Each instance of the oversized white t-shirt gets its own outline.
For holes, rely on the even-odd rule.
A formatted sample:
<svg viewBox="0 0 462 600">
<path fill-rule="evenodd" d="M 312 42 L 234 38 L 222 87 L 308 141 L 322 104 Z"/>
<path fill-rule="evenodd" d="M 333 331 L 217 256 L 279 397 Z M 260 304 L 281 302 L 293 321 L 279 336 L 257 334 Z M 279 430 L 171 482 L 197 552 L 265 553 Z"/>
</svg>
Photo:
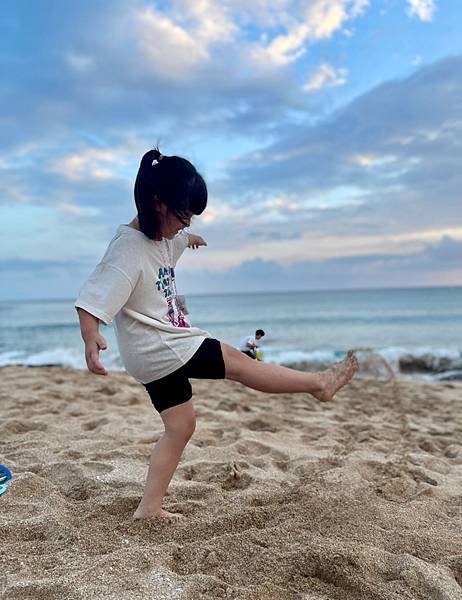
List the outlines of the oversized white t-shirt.
<svg viewBox="0 0 462 600">
<path fill-rule="evenodd" d="M 248 343 L 256 345 L 256 340 L 254 336 L 248 336 L 244 338 L 239 342 L 239 350 L 244 351 L 252 351 L 252 349 L 246 345 Z"/>
<path fill-rule="evenodd" d="M 113 320 L 121 359 L 127 372 L 141 383 L 147 383 L 161 378 L 177 370 L 192 357 L 206 337 L 212 337 L 206 331 L 190 326 L 186 319 L 180 302 L 176 303 L 176 292 L 174 266 L 188 244 L 188 235 L 182 232 L 170 240 L 152 241 L 141 232 L 127 225 L 120 225 L 103 258 L 80 290 L 75 306 L 85 310 L 107 324 Z"/>
</svg>

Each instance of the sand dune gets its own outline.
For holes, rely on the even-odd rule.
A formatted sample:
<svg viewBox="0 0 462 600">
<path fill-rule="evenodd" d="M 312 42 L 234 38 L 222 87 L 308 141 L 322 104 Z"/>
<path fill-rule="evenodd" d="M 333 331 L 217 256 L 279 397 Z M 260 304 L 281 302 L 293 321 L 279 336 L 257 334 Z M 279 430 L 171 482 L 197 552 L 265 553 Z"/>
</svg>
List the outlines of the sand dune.
<svg viewBox="0 0 462 600">
<path fill-rule="evenodd" d="M 462 594 L 462 384 L 389 383 L 371 379 L 356 379 L 327 406 L 303 395 L 264 395 L 229 382 L 196 382 L 194 386 L 198 425 L 171 485 L 165 506 L 187 517 L 178 524 L 132 522 L 131 516 L 140 498 L 152 443 L 162 434 L 161 422 L 142 387 L 120 372 L 101 379 L 86 372 L 54 367 L 7 367 L 0 370 L 0 460 L 15 473 L 8 491 L 0 497 L 1 553 L 0 591 L 9 599 L 120 599 L 353 600 L 461 600 Z"/>
</svg>

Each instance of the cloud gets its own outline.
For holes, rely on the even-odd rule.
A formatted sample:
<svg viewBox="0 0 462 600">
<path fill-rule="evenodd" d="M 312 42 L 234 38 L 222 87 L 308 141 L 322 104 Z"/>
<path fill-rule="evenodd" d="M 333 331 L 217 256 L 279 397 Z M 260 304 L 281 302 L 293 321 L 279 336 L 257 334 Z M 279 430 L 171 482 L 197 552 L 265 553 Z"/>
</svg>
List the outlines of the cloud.
<svg viewBox="0 0 462 600">
<path fill-rule="evenodd" d="M 276 261 L 260 259 L 246 261 L 233 268 L 220 272 L 208 272 L 180 273 L 182 288 L 191 293 L 235 292 L 245 290 L 249 292 L 319 289 L 350 289 L 354 288 L 444 285 L 453 285 L 460 284 L 462 276 L 462 241 L 446 237 L 433 244 L 429 244 L 420 251 L 356 255 L 319 260 L 297 261 L 284 266 Z"/>
<path fill-rule="evenodd" d="M 156 73 L 173 80 L 190 73 L 191 68 L 210 57 L 206 40 L 200 41 L 195 39 L 193 35 L 162 14 L 148 8 L 139 13 L 137 18 L 138 22 L 137 34 L 140 38 L 138 44 L 141 51 Z"/>
<path fill-rule="evenodd" d="M 85 73 L 92 69 L 95 63 L 94 57 L 69 51 L 65 56 L 65 59 L 70 66 L 76 71 L 81 73 Z"/>
<path fill-rule="evenodd" d="M 425 248 L 423 255 L 431 261 L 436 261 L 441 263 L 458 265 L 462 269 L 462 241 L 453 239 L 450 236 L 446 235 L 437 242 L 433 244 L 428 244 Z"/>
<path fill-rule="evenodd" d="M 125 162 L 114 152 L 109 150 L 94 148 L 85 148 L 83 150 L 49 160 L 47 167 L 48 172 L 52 173 L 71 180 L 93 179 L 106 181 L 117 177 L 117 172 L 113 170 Z"/>
<path fill-rule="evenodd" d="M 0 261 L 0 275 L 2 279 L 2 287 L 0 291 L 0 300 L 45 299 L 52 299 L 56 298 L 69 299 L 69 308 L 71 312 L 73 305 L 73 300 L 76 296 L 81 285 L 92 270 L 91 266 L 72 261 L 17 259 L 18 260 Z"/>
<path fill-rule="evenodd" d="M 431 251 L 441 237 L 459 240 L 461 172 L 458 162 L 462 125 L 460 100 L 462 59 L 457 55 L 432 64 L 423 64 L 431 55 L 426 51 L 411 75 L 368 87 L 371 81 L 380 82 L 384 71 L 379 50 L 368 57 L 375 68 L 358 70 L 354 60 L 345 60 L 352 48 L 371 42 L 371 34 L 390 35 L 365 12 L 369 3 L 363 0 L 238 0 L 156 3 L 139 0 L 102 0 L 89 8 L 88 3 L 53 4 L 53 11 L 26 2 L 15 5 L 15 18 L 1 31 L 12 50 L 1 54 L 4 86 L 0 105 L 3 134 L 0 143 L 0 205 L 13 207 L 24 244 L 18 246 L 12 231 L 5 238 L 17 257 L 81 256 L 98 260 L 116 225 L 133 217 L 133 182 L 141 154 L 158 140 L 167 153 L 189 156 L 206 177 L 210 192 L 210 207 L 198 224 L 211 243 L 204 267 L 218 273 L 252 259 L 275 261 L 287 266 L 297 259 L 320 261 L 345 256 L 387 255 Z M 435 2 L 406 2 L 416 21 L 434 17 Z M 400 66 L 387 59 L 387 73 L 400 73 L 424 47 L 418 42 Z M 436 20 L 432 27 L 410 24 L 429 35 L 443 25 Z M 36 220 L 24 218 L 46 207 L 50 211 Z M 338 65 L 348 65 L 348 85 L 339 86 L 347 76 Z M 352 98 L 358 86 L 369 91 Z M 194 264 L 185 258 L 188 271 L 194 272 Z M 330 87 L 330 94 L 314 93 Z M 34 69 L 27 68 L 34 55 Z M 353 26 L 356 36 L 347 38 Z M 437 252 L 450 252 L 445 245 Z"/>
<path fill-rule="evenodd" d="M 435 0 L 406 0 L 408 5 L 408 14 L 413 17 L 416 17 L 424 21 L 431 21 L 436 10 Z"/>
<path fill-rule="evenodd" d="M 85 208 L 75 204 L 62 202 L 56 205 L 57 210 L 61 211 L 61 212 L 77 216 L 94 216 L 99 215 L 101 211 L 95 208 Z"/>
<path fill-rule="evenodd" d="M 376 154 L 368 153 L 370 154 L 355 154 L 351 155 L 350 159 L 352 163 L 361 167 L 369 168 L 370 167 L 380 167 L 380 166 L 398 162 L 398 157 L 394 155 L 385 155 L 381 156 Z"/>
<path fill-rule="evenodd" d="M 462 276 L 462 241 L 446 236 L 434 243 L 425 245 L 421 250 L 412 252 L 382 253 L 333 258 L 322 260 L 295 261 L 285 266 L 274 260 L 259 259 L 243 261 L 234 267 L 217 272 L 202 268 L 189 272 L 178 268 L 179 287 L 186 293 L 211 293 L 275 291 L 322 289 L 342 289 L 409 286 L 453 285 L 460 284 Z M 0 273 L 4 282 L 0 299 L 21 298 L 73 298 L 93 267 L 91 258 L 84 261 L 66 260 L 43 260 L 18 259 L 0 262 Z M 11 290 L 18 292 L 12 295 Z"/>
<path fill-rule="evenodd" d="M 254 69 L 262 68 L 266 70 L 272 65 L 278 67 L 296 61 L 306 53 L 308 43 L 331 37 L 346 21 L 360 17 L 369 4 L 368 0 L 328 0 L 265 2 L 247 3 L 236 1 L 218 3 L 211 0 L 200 0 L 193 2 L 177 0 L 170 9 L 166 7 L 162 11 L 149 7 L 135 11 L 135 34 L 140 38 L 139 47 L 156 73 L 168 78 L 180 77 L 188 79 L 195 74 L 190 71 L 209 63 L 228 59 L 220 52 L 214 56 L 212 49 L 236 43 L 230 50 L 239 63 L 242 55 L 247 65 L 249 53 L 254 59 Z M 251 29 L 244 26 L 255 21 L 265 27 L 256 40 L 247 34 Z"/>
<path fill-rule="evenodd" d="M 330 38 L 335 31 L 339 30 L 346 21 L 356 18 L 362 14 L 368 4 L 368 0 L 315 0 L 307 4 L 297 2 L 294 16 L 290 21 L 286 32 L 275 36 L 265 45 L 255 45 L 253 53 L 256 62 L 266 62 L 278 65 L 284 65 L 296 61 L 306 53 L 308 44 L 318 40 Z"/>
<path fill-rule="evenodd" d="M 303 89 L 310 93 L 317 92 L 326 87 L 334 87 L 340 85 L 344 85 L 346 82 L 347 69 L 341 69 L 337 70 L 329 64 L 325 63 L 320 65 L 312 75 L 309 81 L 304 85 Z"/>
<path fill-rule="evenodd" d="M 462 177 L 457 161 L 462 130 L 462 109 L 459 100 L 462 89 L 462 57 L 453 57 L 419 69 L 410 77 L 381 84 L 337 111 L 328 119 L 314 125 L 285 126 L 275 131 L 271 145 L 230 162 L 227 182 L 232 182 L 228 190 L 224 181 L 222 193 L 229 198 L 234 196 L 238 204 L 250 189 L 268 200 L 282 194 L 289 195 L 292 201 L 306 206 L 322 204 L 326 198 L 333 209 L 329 214 L 317 212 L 312 222 L 314 226 L 328 226 L 330 231 L 341 229 L 346 217 L 353 230 L 355 219 L 361 215 L 365 228 L 369 222 L 372 229 L 379 225 L 383 232 L 417 231 L 435 227 L 451 227 L 460 217 L 460 192 Z M 329 191 L 353 185 L 359 190 L 348 211 L 335 209 L 336 194 Z M 435 215 L 436 202 L 439 209 Z"/>
<path fill-rule="evenodd" d="M 462 175 L 457 163 L 459 141 L 462 130 L 462 118 L 459 102 L 462 58 L 454 57 L 419 69 L 411 77 L 382 84 L 338 110 L 327 119 L 314 124 L 282 125 L 274 128 L 271 145 L 226 161 L 223 179 L 209 181 L 210 207 L 194 228 L 209 241 L 210 252 L 202 258 L 204 267 L 218 273 L 251 258 L 278 260 L 286 266 L 298 258 L 334 258 L 343 254 L 347 256 L 417 251 L 442 236 L 462 237 L 454 228 L 460 220 L 460 194 Z M 137 158 L 145 148 L 136 136 L 119 146 L 97 147 L 100 141 L 88 139 L 78 150 L 64 154 L 62 160 L 51 163 L 43 158 L 32 160 L 40 150 L 19 146 L 17 159 L 10 158 L 2 174 L 3 198 L 48 205 L 68 220 L 65 229 L 66 256 L 81 252 L 88 239 L 82 237 L 82 227 L 91 228 L 96 210 L 100 213 L 96 221 L 105 225 L 105 237 L 98 237 L 98 245 L 90 239 L 86 253 L 98 260 L 115 224 L 129 221 L 133 214 L 132 181 L 137 168 Z M 41 243 L 40 256 L 45 257 L 59 247 L 58 233 L 53 234 L 54 246 L 47 245 L 31 223 L 26 236 Z M 94 168 L 107 169 L 113 176 L 109 179 L 95 177 Z M 18 182 L 26 168 L 30 189 L 22 189 Z M 185 258 L 186 271 L 195 271 L 194 261 Z M 73 227 L 79 230 L 79 244 L 69 233 Z M 69 168 L 68 177 L 61 177 L 62 164 Z M 43 164 L 55 167 L 44 171 Z M 26 196 L 14 197 L 13 191 Z"/>
<path fill-rule="evenodd" d="M 8 151 L 21 144 L 51 139 L 72 148 L 80 143 L 80 136 L 96 130 L 107 144 L 120 144 L 128 133 L 148 140 L 159 137 L 175 140 L 217 134 L 260 138 L 271 133 L 276 120 L 281 125 L 289 123 L 295 112 L 308 116 L 320 108 L 302 93 L 310 48 L 320 41 L 329 39 L 366 12 L 369 3 L 365 0 L 287 0 L 246 2 L 242 0 L 188 2 L 184 0 L 153 4 L 137 0 L 102 0 L 93 6 L 89 19 L 87 3 L 53 5 L 52 18 L 47 20 L 45 11 L 38 6 L 16 8 L 17 30 L 12 30 L 9 42 L 14 45 L 20 31 L 29 31 L 28 48 L 34 48 L 35 61 L 40 67 L 40 78 L 28 68 L 30 54 L 20 45 L 11 61 L 3 60 L 5 87 L 0 105 L 4 130 L 0 147 Z M 337 76 L 324 74 L 325 84 L 339 84 L 345 75 L 333 64 Z"/>
</svg>

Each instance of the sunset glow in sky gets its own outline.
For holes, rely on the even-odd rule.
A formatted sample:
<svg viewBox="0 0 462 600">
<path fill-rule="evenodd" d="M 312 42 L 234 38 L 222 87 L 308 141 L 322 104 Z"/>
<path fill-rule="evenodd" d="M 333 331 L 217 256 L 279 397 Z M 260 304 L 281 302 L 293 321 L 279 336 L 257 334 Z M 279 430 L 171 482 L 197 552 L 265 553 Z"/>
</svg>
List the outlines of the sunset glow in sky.
<svg viewBox="0 0 462 600">
<path fill-rule="evenodd" d="M 462 285 L 462 20 L 460 0 L 210 0 L 154 2 L 139 0 L 88 1 L 18 0 L 5 6 L 0 24 L 0 213 L 2 217 L 0 299 L 31 298 L 72 298 L 102 255 L 117 226 L 134 217 L 133 184 L 141 155 L 158 142 L 164 154 L 179 154 L 193 161 L 209 186 L 209 208 L 190 228 L 207 239 L 209 247 L 183 256 L 179 278 L 184 292 L 206 292 L 444 285 Z"/>
</svg>

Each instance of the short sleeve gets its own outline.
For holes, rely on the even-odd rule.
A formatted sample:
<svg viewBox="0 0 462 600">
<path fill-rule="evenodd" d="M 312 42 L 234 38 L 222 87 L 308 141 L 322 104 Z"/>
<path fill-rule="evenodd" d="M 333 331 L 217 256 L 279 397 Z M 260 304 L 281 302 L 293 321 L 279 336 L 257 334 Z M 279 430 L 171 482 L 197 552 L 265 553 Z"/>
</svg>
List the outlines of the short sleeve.
<svg viewBox="0 0 462 600">
<path fill-rule="evenodd" d="M 104 256 L 81 289 L 75 307 L 83 309 L 98 318 L 106 324 L 110 322 L 127 302 L 137 284 L 141 271 L 141 266 L 139 258 L 140 253 L 138 248 L 133 243 L 133 237 L 125 234 L 119 230 L 115 237 L 111 241 Z"/>
<path fill-rule="evenodd" d="M 80 291 L 78 298 L 75 304 L 76 308 L 82 308 L 108 325 L 116 315 L 127 302 L 133 290 L 133 285 L 128 276 L 121 270 L 115 266 L 103 262 L 98 265 L 85 283 Z"/>
<path fill-rule="evenodd" d="M 189 241 L 189 234 L 184 231 L 182 231 L 174 237 L 171 241 L 172 253 L 173 262 L 175 267 L 178 260 L 188 245 Z"/>
</svg>

